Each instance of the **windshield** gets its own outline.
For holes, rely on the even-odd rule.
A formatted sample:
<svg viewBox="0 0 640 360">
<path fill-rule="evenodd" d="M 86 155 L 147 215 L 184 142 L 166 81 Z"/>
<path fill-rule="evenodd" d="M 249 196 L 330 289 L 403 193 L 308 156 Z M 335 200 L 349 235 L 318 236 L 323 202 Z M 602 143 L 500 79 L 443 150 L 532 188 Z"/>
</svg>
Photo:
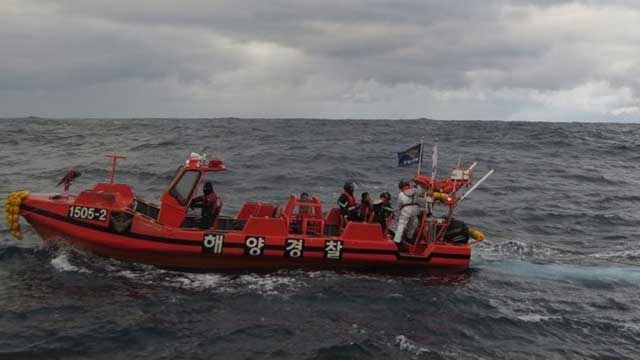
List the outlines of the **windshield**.
<svg viewBox="0 0 640 360">
<path fill-rule="evenodd" d="M 192 192 L 194 188 L 197 183 L 199 176 L 199 171 L 186 171 L 174 186 L 169 193 L 182 205 L 186 205 Z"/>
</svg>

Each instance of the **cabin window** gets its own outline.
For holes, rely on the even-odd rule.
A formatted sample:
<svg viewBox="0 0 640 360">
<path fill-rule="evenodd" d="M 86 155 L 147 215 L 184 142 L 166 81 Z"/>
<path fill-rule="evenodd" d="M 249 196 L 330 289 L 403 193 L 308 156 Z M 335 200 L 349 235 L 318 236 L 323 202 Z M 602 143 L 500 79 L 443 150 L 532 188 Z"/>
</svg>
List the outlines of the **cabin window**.
<svg viewBox="0 0 640 360">
<path fill-rule="evenodd" d="M 181 205 L 187 205 L 191 194 L 199 178 L 200 173 L 197 171 L 186 171 L 174 186 L 170 193 Z"/>
</svg>

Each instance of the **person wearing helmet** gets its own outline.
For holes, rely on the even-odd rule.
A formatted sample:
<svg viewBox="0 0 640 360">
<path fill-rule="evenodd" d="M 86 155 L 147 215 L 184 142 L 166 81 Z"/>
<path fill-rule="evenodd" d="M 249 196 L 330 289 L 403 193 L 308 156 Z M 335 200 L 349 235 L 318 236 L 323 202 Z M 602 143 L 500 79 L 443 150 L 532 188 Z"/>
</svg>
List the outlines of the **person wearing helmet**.
<svg viewBox="0 0 640 360">
<path fill-rule="evenodd" d="M 419 222 L 418 216 L 425 207 L 426 205 L 426 201 L 424 197 L 424 189 L 411 186 L 409 182 L 405 180 L 401 180 L 398 185 L 400 192 L 398 196 L 398 209 L 399 211 L 398 222 L 394 239 L 397 244 L 401 244 L 402 240 L 405 239 L 412 240 Z"/>
<path fill-rule="evenodd" d="M 388 224 L 392 219 L 394 214 L 394 210 L 391 205 L 391 194 L 388 192 L 384 192 L 380 194 L 379 199 L 375 200 L 372 207 L 373 215 L 373 222 L 381 224 L 384 233 L 386 234 Z"/>
<path fill-rule="evenodd" d="M 355 188 L 355 184 L 351 182 L 346 182 L 343 187 L 344 191 L 340 196 L 337 201 L 340 211 L 341 216 L 346 220 L 351 221 L 359 221 L 360 219 L 358 215 L 358 206 L 355 200 L 354 190 Z"/>
<path fill-rule="evenodd" d="M 203 195 L 197 197 L 193 199 L 191 203 L 190 208 L 201 208 L 201 220 L 199 226 L 202 229 L 207 229 L 211 228 L 219 210 L 218 199 L 217 195 L 213 189 L 213 185 L 211 181 L 206 181 L 203 188 Z"/>
</svg>

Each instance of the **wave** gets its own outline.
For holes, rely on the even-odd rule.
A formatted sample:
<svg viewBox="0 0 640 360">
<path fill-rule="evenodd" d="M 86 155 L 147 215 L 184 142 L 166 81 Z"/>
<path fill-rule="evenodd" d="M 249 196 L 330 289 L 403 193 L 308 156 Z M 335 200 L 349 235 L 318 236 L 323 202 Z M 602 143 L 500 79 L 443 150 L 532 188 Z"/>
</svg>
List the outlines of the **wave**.
<svg viewBox="0 0 640 360">
<path fill-rule="evenodd" d="M 518 319 L 523 321 L 526 322 L 539 322 L 550 321 L 561 320 L 561 317 L 559 316 L 544 315 L 531 313 L 530 314 L 526 314 L 517 316 Z"/>
<path fill-rule="evenodd" d="M 614 260 L 636 260 L 640 261 L 640 249 L 633 249 L 631 250 L 624 250 L 604 252 L 594 253 L 589 256 L 599 259 Z"/>
<path fill-rule="evenodd" d="M 181 145 L 181 143 L 176 140 L 164 140 L 166 141 L 152 142 L 147 142 L 131 146 L 128 150 L 135 152 L 148 150 L 167 149 L 165 148 Z"/>
<path fill-rule="evenodd" d="M 410 340 L 404 335 L 397 335 L 394 340 L 394 344 L 402 351 L 404 351 L 416 356 L 422 356 L 420 355 L 431 353 L 430 349 L 424 346 L 419 345 L 415 343 Z"/>
</svg>

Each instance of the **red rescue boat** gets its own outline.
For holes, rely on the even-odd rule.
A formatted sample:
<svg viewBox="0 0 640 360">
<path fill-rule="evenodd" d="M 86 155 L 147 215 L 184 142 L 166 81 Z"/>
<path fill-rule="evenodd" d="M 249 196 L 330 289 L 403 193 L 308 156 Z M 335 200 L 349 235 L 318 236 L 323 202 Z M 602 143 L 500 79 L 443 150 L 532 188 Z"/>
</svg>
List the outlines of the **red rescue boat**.
<svg viewBox="0 0 640 360">
<path fill-rule="evenodd" d="M 206 174 L 225 171 L 223 160 L 206 158 L 193 154 L 172 179 L 158 206 L 137 197 L 128 185 L 114 182 L 116 155 L 110 182 L 98 184 L 76 195 L 17 192 L 10 195 L 6 207 L 8 221 L 14 234 L 19 236 L 18 214 L 25 218 L 44 240 L 62 240 L 76 247 L 102 256 L 165 267 L 198 270 L 308 268 L 361 268 L 386 269 L 438 267 L 464 269 L 470 265 L 471 245 L 485 238 L 480 232 L 460 225 L 453 217 L 453 211 L 459 200 L 458 191 L 471 185 L 471 170 L 454 169 L 447 180 L 432 181 L 428 176 L 417 176 L 413 182 L 429 190 L 430 206 L 443 205 L 448 208 L 446 215 L 437 218 L 428 211 L 423 211 L 415 238 L 398 246 L 391 239 L 390 232 L 377 223 L 362 221 L 345 221 L 336 207 L 324 213 L 320 199 L 316 196 L 305 200 L 291 194 L 285 206 L 258 202 L 246 202 L 235 216 L 216 215 L 210 228 L 200 229 L 198 216 L 189 214 L 189 207 L 201 188 Z"/>
</svg>

